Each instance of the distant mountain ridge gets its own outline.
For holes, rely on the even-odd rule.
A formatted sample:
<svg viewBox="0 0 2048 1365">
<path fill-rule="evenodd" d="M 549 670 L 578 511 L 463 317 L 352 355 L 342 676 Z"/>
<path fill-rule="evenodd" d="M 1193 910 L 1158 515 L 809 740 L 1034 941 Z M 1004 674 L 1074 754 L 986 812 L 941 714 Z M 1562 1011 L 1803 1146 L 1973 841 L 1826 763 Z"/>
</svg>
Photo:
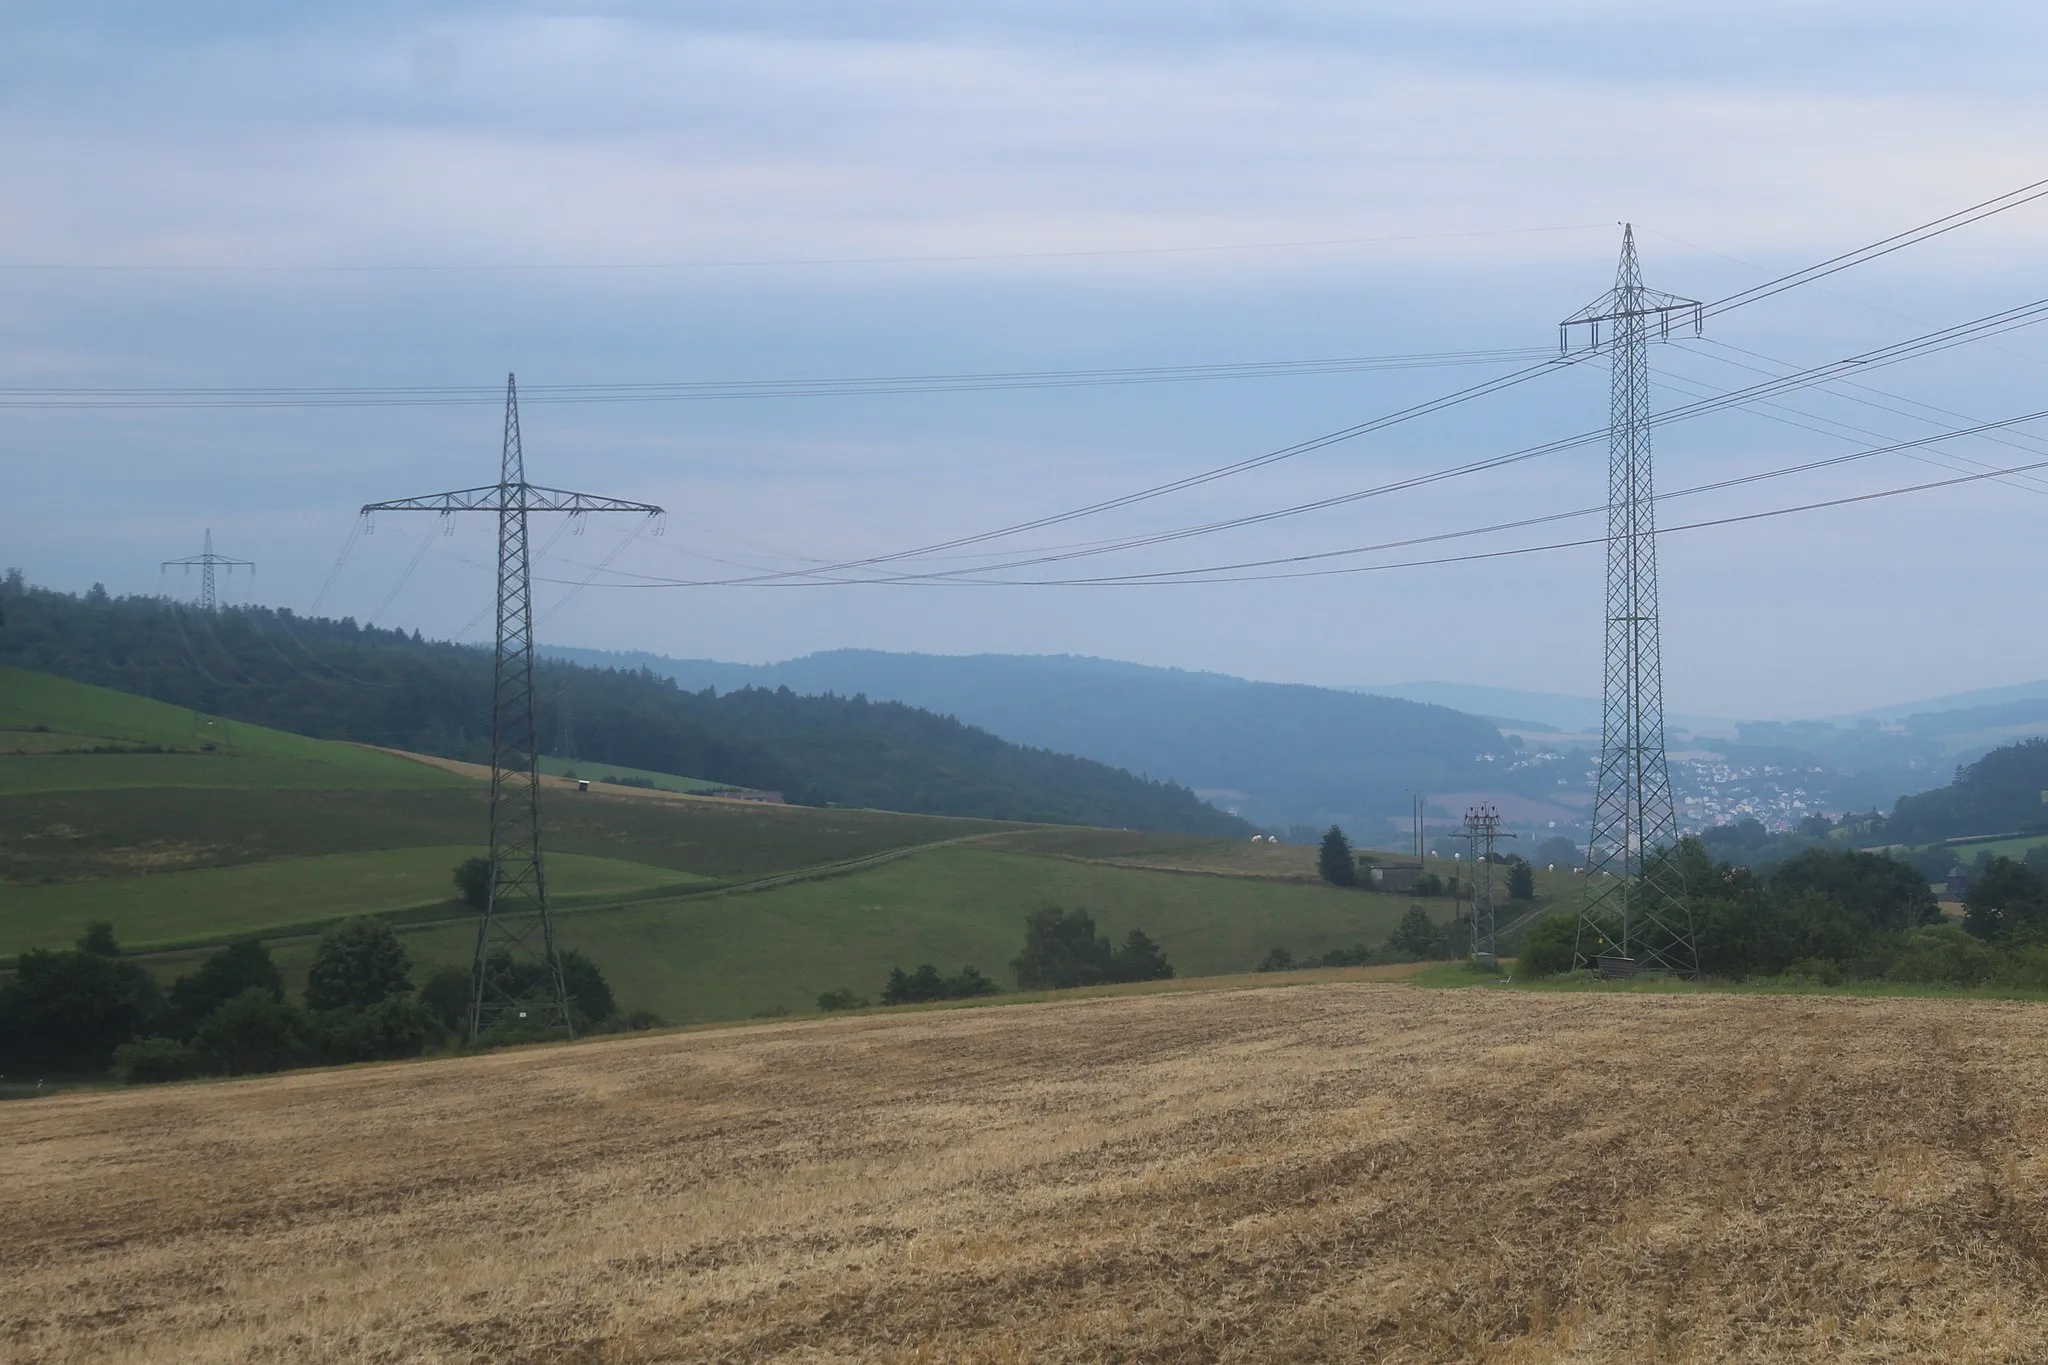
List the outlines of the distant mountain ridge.
<svg viewBox="0 0 2048 1365">
<path fill-rule="evenodd" d="M 1184 784 L 1265 825 L 1341 823 L 1377 830 L 1407 807 L 1409 792 L 1482 790 L 1497 780 L 1487 756 L 1503 753 L 1507 743 L 1493 724 L 1444 706 L 1330 688 L 1250 681 L 1221 674 L 1149 666 L 1083 656 L 900 654 L 869 650 L 835 650 L 760 666 L 558 647 L 547 654 L 589 665 L 648 669 L 688 690 L 766 687 L 895 701 L 953 716 L 1020 744 L 1079 754 L 1140 774 Z"/>
</svg>

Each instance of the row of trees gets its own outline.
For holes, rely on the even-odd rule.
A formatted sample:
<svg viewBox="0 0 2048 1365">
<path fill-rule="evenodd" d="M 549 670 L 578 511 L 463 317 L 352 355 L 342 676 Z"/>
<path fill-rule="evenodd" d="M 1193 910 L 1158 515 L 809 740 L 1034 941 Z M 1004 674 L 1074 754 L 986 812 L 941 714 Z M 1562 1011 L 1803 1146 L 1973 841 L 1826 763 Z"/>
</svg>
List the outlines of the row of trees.
<svg viewBox="0 0 2048 1365">
<path fill-rule="evenodd" d="M 415 989 L 409 957 L 388 923 L 358 919 L 337 926 L 320 939 L 309 967 L 302 1005 L 288 999 L 281 974 L 266 946 L 252 938 L 222 947 L 164 990 L 143 965 L 122 956 L 111 924 L 94 923 L 71 951 L 34 950 L 19 955 L 12 979 L 0 988 L 0 1071 L 12 1074 L 85 1074 L 109 1071 L 128 1081 L 163 1081 L 201 1075 L 246 1075 L 303 1066 L 416 1056 L 461 1034 L 471 993 L 471 973 L 458 967 L 441 968 Z M 612 994 L 600 971 L 586 956 L 564 953 L 564 972 L 578 1029 L 601 1026 L 616 1014 Z M 539 968 L 498 957 L 487 965 L 505 990 L 521 992 L 538 984 Z"/>
<path fill-rule="evenodd" d="M 2048 988 L 2048 879 L 2041 871 L 2010 859 L 1993 859 L 1967 893 L 1962 924 L 1945 922 L 1926 878 L 1909 863 L 1880 853 L 1812 848 L 1762 872 L 1714 860 L 1705 841 L 1690 836 L 1659 856 L 1685 887 L 1703 974 L 1735 980 L 1790 976 L 1833 982 L 1874 979 L 1961 985 L 2002 984 Z M 1530 929 L 1517 968 L 1529 976 L 1570 971 L 1576 951 L 1587 952 L 1576 913 L 1554 915 Z M 1616 937 L 1619 925 L 1593 925 L 1594 934 Z"/>
<path fill-rule="evenodd" d="M 1092 913 L 1085 909 L 1050 906 L 1026 917 L 1024 950 L 1010 962 L 1021 990 L 1066 989 L 1080 986 L 1171 979 L 1175 971 L 1159 944 L 1141 929 L 1131 929 L 1119 945 L 1097 932 Z M 881 995 L 881 1004 L 894 1005 L 974 998 L 998 993 L 998 985 L 971 964 L 948 977 L 926 962 L 908 972 L 894 966 Z M 825 992 L 816 999 L 819 1010 L 826 1012 L 868 1007 L 870 1000 L 845 987 Z"/>
<path fill-rule="evenodd" d="M 1275 946 L 1253 970 L 1261 972 L 1287 971 L 1323 967 L 1351 967 L 1450 959 L 1464 956 L 1471 950 L 1470 922 L 1458 916 L 1442 922 L 1434 920 L 1423 907 L 1411 904 L 1387 939 L 1378 945 L 1355 944 L 1297 960 L 1285 946 Z"/>
</svg>

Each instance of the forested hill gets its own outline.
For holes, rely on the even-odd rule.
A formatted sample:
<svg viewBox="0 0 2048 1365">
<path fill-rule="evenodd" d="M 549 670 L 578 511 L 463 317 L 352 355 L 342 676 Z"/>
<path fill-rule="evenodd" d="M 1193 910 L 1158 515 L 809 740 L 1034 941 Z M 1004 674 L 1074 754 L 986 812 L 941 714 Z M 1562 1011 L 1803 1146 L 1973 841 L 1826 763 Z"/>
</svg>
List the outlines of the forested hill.
<svg viewBox="0 0 2048 1365">
<path fill-rule="evenodd" d="M 1951 785 L 1899 799 L 1881 834 L 1886 841 L 1913 843 L 1983 834 L 2029 831 L 2048 828 L 2048 739 L 2035 738 L 1994 750 L 1958 771 Z"/>
<path fill-rule="evenodd" d="M 690 692 L 655 674 L 544 661 L 540 669 L 542 748 L 558 734 L 565 702 L 570 710 L 579 758 L 779 791 L 793 801 L 941 814 L 1201 833 L 1250 834 L 1251 826 L 1206 804 L 1181 785 L 1146 780 L 1099 762 L 1012 744 L 958 721 L 900 704 L 756 689 L 728 693 Z M 324 738 L 355 740 L 467 760 L 488 760 L 491 662 L 488 650 L 422 640 L 418 635 L 258 608 L 230 608 L 211 615 L 161 598 L 65 594 L 23 585 L 11 575 L 1 597 L 0 663 L 132 692 L 211 714 Z"/>
</svg>

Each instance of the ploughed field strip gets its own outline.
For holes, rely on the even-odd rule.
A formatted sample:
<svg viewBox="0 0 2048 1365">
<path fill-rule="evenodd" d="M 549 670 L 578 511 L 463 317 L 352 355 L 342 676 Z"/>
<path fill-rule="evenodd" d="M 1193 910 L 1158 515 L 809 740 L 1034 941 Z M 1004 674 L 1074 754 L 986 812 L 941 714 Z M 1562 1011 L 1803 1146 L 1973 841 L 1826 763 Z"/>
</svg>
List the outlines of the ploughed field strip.
<svg viewBox="0 0 2048 1365">
<path fill-rule="evenodd" d="M 236 1083 L 63 1097 L 0 1107 L 0 1354 L 43 1361 L 1292 1360 L 2040 1360 L 2048 1357 L 2042 1257 L 2048 1250 L 2048 1011 L 2034 1005 L 1908 999 L 1544 994 L 1332 984 L 783 1024 Z"/>
</svg>

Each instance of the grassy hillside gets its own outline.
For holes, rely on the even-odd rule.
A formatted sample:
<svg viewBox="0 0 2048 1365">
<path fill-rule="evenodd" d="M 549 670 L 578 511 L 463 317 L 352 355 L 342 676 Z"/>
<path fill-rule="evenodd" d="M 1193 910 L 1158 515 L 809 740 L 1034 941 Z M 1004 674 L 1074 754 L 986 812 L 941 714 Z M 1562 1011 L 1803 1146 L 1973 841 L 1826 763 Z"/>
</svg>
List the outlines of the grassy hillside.
<svg viewBox="0 0 2048 1365">
<path fill-rule="evenodd" d="M 1088 908 L 1113 941 L 1141 926 L 1162 944 L 1180 975 L 1209 975 L 1250 970 L 1278 942 L 1300 955 L 1386 938 L 1409 902 L 1317 885 L 1180 875 L 1001 852 L 966 844 L 927 849 L 850 874 L 799 881 L 766 890 L 636 902 L 614 908 L 565 911 L 558 919 L 561 941 L 601 962 L 621 999 L 675 1022 L 740 1018 L 779 1008 L 806 1013 L 820 992 L 840 987 L 877 998 L 890 968 L 930 961 L 950 971 L 971 963 L 1008 987 L 1026 916 L 1045 905 Z M 475 937 L 467 923 L 406 932 L 407 950 L 422 964 L 467 964 Z M 300 974 L 310 946 L 279 946 L 280 964 Z"/>
<path fill-rule="evenodd" d="M 448 774 L 392 755 L 200 714 L 180 706 L 26 670 L 0 666 L 0 793 L 69 791 L 123 787 L 332 788 L 443 788 L 465 784 Z"/>
<path fill-rule="evenodd" d="M 215 941 L 236 935 L 289 933 L 351 915 L 436 912 L 439 919 L 469 914 L 455 899 L 450 877 L 455 866 L 478 851 L 471 845 L 393 849 L 268 860 L 224 867 L 9 888 L 6 933 L 9 948 L 68 947 L 93 920 L 113 920 L 130 951 L 155 945 Z M 562 907 L 715 881 L 668 869 L 623 860 L 554 853 L 546 859 L 552 893 Z"/>
<path fill-rule="evenodd" d="M 662 795 L 545 788 L 542 807 L 563 943 L 586 951 L 610 976 L 624 1007 L 651 1009 L 674 1021 L 736 1018 L 776 1009 L 807 1010 L 820 992 L 840 987 L 876 997 L 891 966 L 972 964 L 1007 984 L 1027 914 L 1048 904 L 1087 908 L 1113 939 L 1138 926 L 1158 939 L 1182 975 L 1245 971 L 1279 945 L 1301 957 L 1386 937 L 1408 901 L 1328 887 L 1314 877 L 1314 849 L 1227 838 L 755 804 Z M 191 746 L 191 713 L 100 688 L 7 672 L 7 734 L 72 737 L 123 753 L 0 753 L 0 881 L 7 899 L 0 953 L 70 943 L 90 920 L 109 919 L 130 951 L 146 950 L 163 976 L 187 970 L 208 945 L 251 933 L 268 939 L 293 981 L 301 979 L 318 932 L 345 916 L 372 912 L 394 920 L 421 971 L 470 961 L 475 921 L 453 897 L 451 869 L 484 846 L 488 802 L 481 782 L 397 756 L 233 724 L 210 752 Z M 20 773 L 61 760 L 77 766 L 68 783 L 40 786 Z M 235 764 L 238 780 L 208 778 L 205 765 Z"/>
</svg>

